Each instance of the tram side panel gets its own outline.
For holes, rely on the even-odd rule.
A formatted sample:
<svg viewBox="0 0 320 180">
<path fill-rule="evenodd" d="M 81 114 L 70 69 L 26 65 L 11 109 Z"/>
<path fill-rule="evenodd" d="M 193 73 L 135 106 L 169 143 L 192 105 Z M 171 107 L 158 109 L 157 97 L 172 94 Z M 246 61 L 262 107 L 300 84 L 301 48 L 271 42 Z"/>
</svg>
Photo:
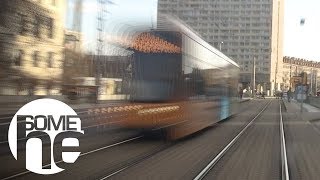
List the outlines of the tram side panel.
<svg viewBox="0 0 320 180">
<path fill-rule="evenodd" d="M 170 139 L 176 139 L 195 132 L 207 127 L 218 122 L 222 119 L 224 119 L 230 116 L 231 106 L 229 91 L 226 84 L 228 77 L 222 73 L 228 74 L 228 70 L 222 71 L 224 66 L 228 65 L 228 62 L 217 58 L 211 51 L 195 40 L 187 36 L 183 36 L 182 61 L 183 83 L 185 87 L 183 93 L 187 102 L 185 120 L 181 124 L 169 127 L 168 132 Z"/>
<path fill-rule="evenodd" d="M 228 62 L 218 57 L 200 43 L 185 35 L 180 36 L 172 35 L 168 32 L 156 32 L 166 39 L 175 38 L 175 43 L 181 43 L 182 53 L 147 53 L 135 52 L 134 56 L 133 65 L 132 87 L 130 96 L 132 102 L 142 102 L 145 104 L 131 116 L 124 120 L 125 127 L 146 128 L 153 129 L 162 128 L 166 130 L 168 138 L 172 139 L 176 139 L 200 130 L 230 116 L 233 112 L 235 107 L 234 92 L 237 92 L 237 86 L 233 85 L 238 75 L 235 73 L 228 73 L 232 68 L 236 68 Z M 170 34 L 167 38 L 166 33 Z"/>
<path fill-rule="evenodd" d="M 239 113 L 239 107 L 240 105 L 239 100 L 238 89 L 239 75 L 240 71 L 239 68 L 234 66 L 230 66 L 229 71 L 230 76 L 229 77 L 228 84 L 230 88 L 229 94 L 230 100 L 230 115 L 234 115 L 238 113 Z"/>
</svg>

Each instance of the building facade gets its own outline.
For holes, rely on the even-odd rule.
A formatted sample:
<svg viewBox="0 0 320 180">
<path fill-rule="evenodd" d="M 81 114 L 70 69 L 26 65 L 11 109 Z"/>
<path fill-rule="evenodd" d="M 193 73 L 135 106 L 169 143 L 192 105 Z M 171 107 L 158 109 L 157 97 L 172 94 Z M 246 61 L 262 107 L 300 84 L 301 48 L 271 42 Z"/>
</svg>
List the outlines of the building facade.
<svg viewBox="0 0 320 180">
<path fill-rule="evenodd" d="M 64 25 L 66 6 L 66 1 L 56 0 L 2 0 L 0 3 L 0 64 L 2 71 L 0 74 L 0 81 L 1 85 L 0 90 L 0 95 L 48 95 L 59 94 L 63 69 L 62 62 L 64 58 Z"/>
<path fill-rule="evenodd" d="M 82 46 L 83 40 L 83 36 L 81 32 L 70 30 L 65 30 L 65 40 L 64 45 L 66 49 L 71 50 L 77 52 L 81 52 L 83 51 Z"/>
<path fill-rule="evenodd" d="M 303 72 L 307 73 L 307 80 L 306 84 L 308 84 L 310 90 L 308 91 L 313 95 L 320 90 L 320 72 L 320 62 L 310 61 L 304 59 L 292 57 L 285 56 L 283 59 L 283 77 L 284 87 L 287 91 L 290 87 L 294 89 L 293 80 L 294 77 L 300 76 Z"/>
<path fill-rule="evenodd" d="M 283 86 L 282 77 L 282 61 L 283 32 L 284 4 L 284 0 L 158 0 L 158 14 L 167 14 L 177 16 L 198 33 L 209 43 L 221 51 L 228 56 L 232 58 L 240 65 L 241 71 L 240 82 L 245 86 L 249 86 L 253 84 L 253 69 L 255 66 L 256 72 L 255 77 L 257 90 L 272 93 L 276 90 L 280 90 Z"/>
</svg>

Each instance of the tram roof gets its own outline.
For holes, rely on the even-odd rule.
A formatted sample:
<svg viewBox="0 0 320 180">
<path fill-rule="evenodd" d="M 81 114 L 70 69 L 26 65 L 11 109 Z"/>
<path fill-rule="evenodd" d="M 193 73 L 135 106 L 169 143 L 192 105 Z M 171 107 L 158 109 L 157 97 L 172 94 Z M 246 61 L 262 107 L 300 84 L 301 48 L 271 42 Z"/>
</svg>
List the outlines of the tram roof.
<svg viewBox="0 0 320 180">
<path fill-rule="evenodd" d="M 195 32 L 186 24 L 182 22 L 182 21 L 175 17 L 167 15 L 159 15 L 158 19 L 157 28 L 152 30 L 153 31 L 177 31 L 182 33 L 200 44 L 205 48 L 206 48 L 218 56 L 232 64 L 238 67 L 240 66 L 235 62 L 235 61 L 218 50 L 201 38 L 199 34 Z"/>
</svg>

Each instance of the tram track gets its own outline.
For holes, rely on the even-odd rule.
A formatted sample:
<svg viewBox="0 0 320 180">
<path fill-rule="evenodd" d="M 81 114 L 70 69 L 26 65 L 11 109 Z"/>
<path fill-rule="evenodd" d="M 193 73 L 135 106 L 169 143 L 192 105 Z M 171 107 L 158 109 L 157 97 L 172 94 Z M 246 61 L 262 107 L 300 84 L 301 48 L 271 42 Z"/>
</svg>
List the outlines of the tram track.
<svg viewBox="0 0 320 180">
<path fill-rule="evenodd" d="M 152 159 L 154 159 L 150 157 L 157 156 L 157 155 L 162 156 L 161 154 L 166 154 L 166 150 L 170 151 L 171 149 L 175 149 L 177 145 L 178 146 L 179 146 L 185 142 L 182 140 L 163 149 L 154 153 L 149 156 L 144 157 L 133 163 L 129 163 L 120 168 L 115 171 L 111 173 L 105 173 L 107 174 L 100 178 L 99 178 L 100 180 L 109 179 L 109 178 L 111 179 L 115 178 L 116 179 L 126 179 L 124 178 L 119 178 L 117 175 L 121 175 L 119 176 L 121 177 L 124 172 L 125 175 L 127 169 L 128 170 L 130 171 L 130 168 L 135 166 L 135 165 L 139 166 L 141 162 L 143 164 L 144 162 L 142 161 L 147 161 Z M 252 108 L 251 106 L 247 106 L 247 107 L 242 108 L 242 110 L 246 110 Z M 223 120 L 221 125 L 225 124 L 223 123 L 228 121 L 228 120 L 224 121 Z M 236 122 L 235 126 L 238 126 L 242 123 L 237 124 Z M 209 132 L 212 127 L 208 129 L 207 129 Z M 186 141 L 188 141 L 188 138 L 185 139 L 187 139 Z M 217 125 L 219 126 L 219 122 Z M 266 103 L 269 104 L 270 102 Z M 232 117 L 235 118 L 235 116 Z M 153 157 L 155 158 L 157 157 Z"/>
<path fill-rule="evenodd" d="M 234 179 L 235 177 L 249 179 L 273 179 L 273 178 L 285 180 L 289 180 L 289 171 L 286 152 L 287 152 L 282 117 L 282 106 L 280 102 L 279 105 L 278 113 L 275 112 L 275 108 L 270 109 L 270 102 L 269 102 L 234 138 L 195 176 L 194 180 L 207 179 L 214 179 L 223 177 L 226 179 Z"/>
<path fill-rule="evenodd" d="M 241 136 L 252 124 L 266 109 L 270 104 L 271 102 L 270 100 L 257 115 L 241 130 L 219 153 L 215 158 L 210 161 L 201 171 L 194 179 L 195 180 L 201 180 L 205 178 L 205 177 L 210 171 L 219 161 L 228 151 L 238 140 Z"/>
<path fill-rule="evenodd" d="M 122 166 L 118 168 L 111 172 L 107 173 L 101 177 L 97 179 L 102 180 L 103 180 L 111 178 L 114 176 L 123 172 L 131 167 L 132 167 L 154 156 L 159 153 L 164 151 L 175 145 L 174 141 L 169 143 L 165 144 L 162 146 L 156 149 L 154 150 L 156 151 L 151 151 L 144 155 L 140 157 L 138 157 L 132 160 L 127 162 Z M 244 109 L 246 110 L 251 107 L 245 107 Z"/>
<path fill-rule="evenodd" d="M 95 149 L 85 152 L 80 154 L 79 157 L 80 158 L 84 156 L 90 155 L 90 154 L 98 152 L 110 148 L 121 145 L 125 143 L 131 142 L 135 140 L 140 139 L 143 137 L 142 135 L 134 137 L 130 138 L 129 138 L 119 142 L 111 144 Z M 30 173 L 30 171 L 22 171 L 24 172 L 17 173 L 1 179 L 2 180 L 4 180 L 16 178 Z M 58 164 L 57 165 L 63 162 L 64 161 L 60 160 L 54 163 Z M 44 168 L 50 166 L 50 164 L 47 164 L 42 167 Z"/>
<path fill-rule="evenodd" d="M 288 167 L 287 179 L 291 179 L 298 180 L 302 179 L 315 180 L 319 179 L 320 166 L 319 165 L 320 160 L 319 155 L 320 150 L 319 137 L 320 133 L 319 129 L 319 125 L 317 121 L 319 117 L 318 113 L 310 112 L 300 112 L 300 104 L 293 102 L 283 102 L 287 110 L 283 112 L 283 120 L 286 149 Z"/>
<path fill-rule="evenodd" d="M 136 164 L 168 148 L 174 144 L 173 142 L 161 141 L 156 141 L 159 145 L 151 145 L 154 139 L 150 139 L 144 135 L 141 134 L 136 136 L 125 139 L 115 143 L 110 144 L 94 149 L 81 153 L 78 158 L 78 161 L 88 156 L 93 155 L 97 156 L 98 155 L 103 154 L 110 149 L 125 145 L 138 149 L 138 151 L 142 151 L 137 156 L 131 157 L 123 161 L 119 160 L 118 162 L 111 164 L 107 168 L 110 173 L 107 177 L 103 175 L 100 176 L 98 172 L 97 175 L 89 176 L 90 178 L 97 179 L 104 179 L 117 173 L 122 171 L 127 168 Z M 2 180 L 22 178 L 23 179 L 27 178 L 28 180 L 28 175 L 35 176 L 37 177 L 31 179 L 38 179 L 38 176 L 34 174 L 29 171 L 24 171 L 22 172 L 16 173 L 0 179 Z M 147 144 L 150 144 L 150 149 L 142 147 L 135 147 L 135 145 L 147 140 Z M 64 161 L 60 160 L 54 163 L 57 165 L 62 163 Z M 41 168 L 47 168 L 51 164 L 46 164 Z M 103 156 L 108 158 L 108 155 Z M 145 149 L 149 149 L 146 152 Z M 114 152 L 118 150 L 113 150 Z"/>
<path fill-rule="evenodd" d="M 289 172 L 287 156 L 286 144 L 285 137 L 284 127 L 283 122 L 282 107 L 283 103 L 279 103 L 280 105 L 280 126 L 281 150 L 281 173 L 282 171 L 281 178 L 283 180 L 289 180 Z"/>
<path fill-rule="evenodd" d="M 144 146 L 136 146 L 140 141 L 140 140 L 145 138 L 140 137 L 136 139 L 133 139 L 137 141 L 129 141 L 121 143 L 121 142 L 116 143 L 99 148 L 86 153 L 82 153 L 78 161 L 82 159 L 95 159 L 89 155 L 104 157 L 110 157 L 109 153 L 105 153 L 104 150 L 111 149 L 111 147 L 117 147 L 120 145 L 126 145 L 131 147 L 130 150 L 137 149 L 142 152 L 143 152 L 136 156 L 131 157 L 126 160 L 121 160 L 112 163 L 106 166 L 101 172 L 95 173 L 95 175 L 89 175 L 90 178 L 99 179 L 107 179 L 116 175 L 154 156 L 162 152 L 171 147 L 176 143 L 170 142 L 160 143 L 160 145 L 154 146 L 146 150 L 145 150 Z M 28 179 L 30 174 L 33 179 L 34 177 L 30 172 L 22 172 L 24 173 L 19 173 L 4 179 L 8 179 L 16 177 Z M 248 105 L 244 109 L 250 108 Z M 81 163 L 84 164 L 92 164 L 90 163 Z M 111 151 L 118 151 L 115 149 Z M 85 167 L 79 166 L 83 169 Z M 150 145 L 150 142 L 146 143 Z M 61 177 L 64 177 L 63 173 Z M 250 104 L 253 106 L 255 104 Z M 130 146 L 128 144 L 132 143 Z M 116 154 L 121 154 L 120 152 Z M 83 177 L 88 177 L 87 175 Z M 57 176 L 56 178 L 61 176 Z M 124 147 L 121 148 L 124 149 Z M 34 178 L 37 179 L 37 177 Z"/>
<path fill-rule="evenodd" d="M 163 146 L 158 148 L 153 151 L 148 152 L 150 153 L 145 154 L 141 157 L 139 157 L 133 160 L 129 161 L 123 166 L 113 171 L 114 172 L 107 173 L 107 175 L 105 175 L 99 178 L 99 180 L 103 180 L 108 179 L 118 174 L 135 165 L 138 164 L 143 161 L 171 147 L 172 145 L 173 147 L 173 143 L 168 143 Z"/>
</svg>

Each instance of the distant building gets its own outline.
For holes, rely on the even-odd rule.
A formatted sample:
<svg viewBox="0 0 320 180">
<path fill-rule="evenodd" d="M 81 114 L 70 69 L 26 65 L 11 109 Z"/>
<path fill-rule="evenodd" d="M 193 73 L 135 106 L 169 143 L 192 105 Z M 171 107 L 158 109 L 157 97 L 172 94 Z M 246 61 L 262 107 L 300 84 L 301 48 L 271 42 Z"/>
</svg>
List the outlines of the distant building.
<svg viewBox="0 0 320 180">
<path fill-rule="evenodd" d="M 94 55 L 86 55 L 72 51 L 66 49 L 66 56 L 68 56 L 64 63 L 63 84 L 65 88 L 64 92 L 67 92 L 72 86 L 77 87 L 85 86 L 90 87 L 96 86 L 96 70 L 98 61 L 100 61 L 101 74 L 100 78 L 99 100 L 106 100 L 125 99 L 127 94 L 129 94 L 129 85 L 131 81 L 131 74 L 132 76 L 131 67 L 131 56 L 108 56 L 104 55 L 100 56 Z M 82 92 L 86 91 L 83 87 Z M 77 92 L 77 94 L 81 94 L 81 92 Z"/>
<path fill-rule="evenodd" d="M 320 62 L 311 61 L 299 58 L 285 56 L 283 59 L 283 75 L 284 89 L 288 89 L 293 86 L 292 85 L 292 80 L 290 81 L 293 77 L 298 76 L 303 72 L 307 73 L 307 83 L 309 86 L 311 91 L 310 92 L 314 94 L 318 91 L 320 90 Z"/>
<path fill-rule="evenodd" d="M 177 16 L 198 33 L 210 44 L 219 49 L 225 54 L 235 60 L 241 67 L 240 81 L 243 85 L 248 86 L 252 83 L 253 69 L 253 60 L 255 57 L 256 63 L 256 86 L 262 87 L 257 90 L 265 91 L 269 90 L 272 94 L 275 89 L 279 90 L 283 86 L 282 77 L 282 52 L 284 8 L 284 0 L 192 0 L 158 0 L 158 14 L 169 14 Z"/>
<path fill-rule="evenodd" d="M 39 95 L 60 94 L 60 85 L 62 74 L 62 64 L 64 53 L 64 26 L 66 1 L 60 0 L 0 0 L 0 64 L 1 68 L 0 77 L 0 95 Z"/>
<path fill-rule="evenodd" d="M 83 37 L 81 33 L 81 32 L 74 31 L 70 30 L 65 30 L 65 48 L 76 52 L 81 52 L 82 50 Z"/>
</svg>

